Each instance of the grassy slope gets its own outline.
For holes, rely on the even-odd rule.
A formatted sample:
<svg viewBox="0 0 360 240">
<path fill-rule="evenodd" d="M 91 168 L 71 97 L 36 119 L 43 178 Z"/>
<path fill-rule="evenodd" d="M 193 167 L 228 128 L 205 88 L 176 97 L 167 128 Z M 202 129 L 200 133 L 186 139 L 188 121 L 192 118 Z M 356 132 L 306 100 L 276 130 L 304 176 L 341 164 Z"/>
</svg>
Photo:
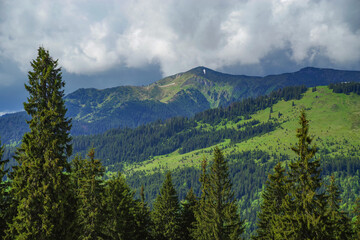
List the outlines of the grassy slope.
<svg viewBox="0 0 360 240">
<path fill-rule="evenodd" d="M 168 103 L 175 100 L 178 93 L 182 90 L 186 90 L 189 88 L 194 88 L 199 89 L 201 93 L 205 96 L 211 107 L 217 107 L 219 104 L 219 98 L 209 94 L 216 94 L 216 96 L 224 95 L 230 98 L 233 88 L 229 83 L 212 82 L 205 78 L 198 76 L 191 72 L 187 72 L 164 78 L 164 79 L 145 87 L 126 86 L 106 89 L 102 90 L 92 89 L 81 89 L 67 96 L 66 100 L 69 105 L 76 107 L 77 111 L 69 115 L 74 115 L 74 119 L 89 122 L 102 118 L 97 113 L 103 109 L 114 110 L 121 107 L 124 104 L 130 101 L 142 101 L 147 100 L 158 101 L 164 103 Z"/>
<path fill-rule="evenodd" d="M 299 126 L 298 121 L 299 113 L 301 108 L 306 108 L 308 117 L 310 120 L 310 133 L 314 138 L 314 142 L 320 150 L 329 149 L 329 155 L 346 154 L 348 149 L 355 149 L 360 154 L 360 96 L 353 94 L 349 95 L 332 93 L 328 87 L 317 87 L 317 92 L 312 92 L 310 88 L 301 100 L 287 101 L 289 102 L 281 101 L 273 106 L 273 113 L 271 114 L 273 121 L 277 121 L 281 124 L 275 131 L 237 144 L 231 144 L 229 139 L 220 145 L 223 150 L 225 156 L 232 153 L 256 149 L 265 151 L 269 153 L 280 153 L 290 155 L 290 160 L 295 157 L 294 153 L 290 150 L 291 145 L 297 144 L 296 130 Z M 201 160 L 205 157 L 212 160 L 212 147 L 183 154 L 180 154 L 176 151 L 170 154 L 161 156 L 155 156 L 151 160 L 138 164 L 130 165 L 126 166 L 125 174 L 130 175 L 136 171 L 143 171 L 150 175 L 159 171 L 172 170 L 177 170 L 186 167 L 191 166 L 199 168 Z M 259 210 L 261 202 L 261 194 L 262 188 L 254 187 L 251 193 L 238 199 L 238 205 L 241 212 L 241 215 L 246 222 L 246 237 L 248 238 L 253 232 L 255 219 L 252 216 Z M 354 200 L 360 191 L 360 172 L 355 174 L 337 178 L 338 183 L 342 192 L 341 196 L 343 200 L 341 205 L 341 209 L 350 213 L 353 206 Z M 269 108 L 253 114 L 251 120 L 254 119 L 264 122 L 268 121 L 270 110 Z M 228 128 L 237 126 L 235 123 L 224 121 L 216 126 L 210 126 L 202 123 L 202 128 Z M 279 111 L 282 115 L 278 119 Z M 261 161 L 257 161 L 257 164 L 261 165 Z M 249 178 L 256 178 L 256 176 L 249 176 Z M 291 106 L 293 101 L 296 106 Z M 326 182 L 329 176 L 325 176 Z M 245 121 L 243 121 L 236 124 L 241 124 Z M 337 177 L 339 173 L 335 173 Z"/>
<path fill-rule="evenodd" d="M 318 87 L 316 92 L 308 91 L 301 100 L 294 100 L 295 106 L 292 106 L 292 101 L 282 101 L 273 106 L 272 118 L 276 121 L 280 121 L 281 125 L 277 130 L 259 137 L 256 137 L 244 142 L 236 144 L 231 144 L 229 140 L 224 142 L 220 145 L 224 150 L 225 155 L 235 151 L 242 151 L 258 149 L 270 152 L 285 153 L 294 156 L 293 152 L 290 150 L 290 146 L 296 143 L 295 131 L 298 126 L 298 117 L 300 108 L 305 107 L 310 121 L 310 134 L 314 136 L 314 143 L 321 149 L 329 149 L 334 154 L 342 150 L 336 149 L 335 141 L 341 143 L 343 150 L 350 148 L 359 148 L 360 144 L 360 96 L 353 94 L 349 95 L 332 93 L 327 87 Z M 172 170 L 179 167 L 192 166 L 199 166 L 201 160 L 204 156 L 210 158 L 211 153 L 210 148 L 198 150 L 184 154 L 179 154 L 177 151 L 167 155 L 153 157 L 152 159 L 142 163 L 126 166 L 125 174 L 130 174 L 134 171 L 143 170 L 150 174 L 160 169 L 165 170 Z M 252 116 L 252 119 L 256 119 L 262 121 L 267 121 L 269 117 L 270 109 L 265 109 Z M 230 122 L 224 122 L 216 128 L 225 127 L 234 127 L 234 124 Z M 278 118 L 279 111 L 283 116 Z"/>
</svg>

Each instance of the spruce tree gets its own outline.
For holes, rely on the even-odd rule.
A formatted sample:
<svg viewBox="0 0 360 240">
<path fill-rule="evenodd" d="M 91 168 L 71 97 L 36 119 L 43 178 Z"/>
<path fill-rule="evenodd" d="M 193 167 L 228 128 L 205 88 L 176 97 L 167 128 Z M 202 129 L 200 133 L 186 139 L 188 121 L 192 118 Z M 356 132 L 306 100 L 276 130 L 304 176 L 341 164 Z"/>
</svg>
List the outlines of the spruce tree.
<svg viewBox="0 0 360 240">
<path fill-rule="evenodd" d="M 134 194 L 126 183 L 125 179 L 119 172 L 116 176 L 106 182 L 105 193 L 105 202 L 106 208 L 105 212 L 106 216 L 105 223 L 105 235 L 110 239 L 121 239 L 125 240 L 148 239 L 149 232 L 146 226 L 150 223 L 144 221 L 149 219 L 143 214 L 142 208 L 143 203 L 134 199 Z"/>
<path fill-rule="evenodd" d="M 258 215 L 257 229 L 256 233 L 258 233 L 254 239 L 263 239 L 261 240 L 270 239 L 275 239 L 278 234 L 279 225 L 277 223 L 277 219 L 284 214 L 284 210 L 283 203 L 288 192 L 287 176 L 285 174 L 285 169 L 282 167 L 280 161 L 274 168 L 274 173 L 269 175 L 264 191 L 262 193 L 262 200 L 261 209 Z"/>
<path fill-rule="evenodd" d="M 2 157 L 4 152 L 4 148 L 1 144 L 1 140 L 0 142 L 0 239 L 3 239 L 5 235 L 5 230 L 7 229 L 7 225 L 11 219 L 10 220 L 11 215 L 11 211 L 10 207 L 11 203 L 11 197 L 8 191 L 10 186 L 9 181 L 4 181 L 8 176 L 8 169 L 5 170 L 5 166 L 8 162 L 8 160 L 3 160 Z"/>
<path fill-rule="evenodd" d="M 353 233 L 351 224 L 349 218 L 345 212 L 340 211 L 340 205 L 341 201 L 340 192 L 338 187 L 335 182 L 335 177 L 331 175 L 330 179 L 330 183 L 327 187 L 327 192 L 328 196 L 327 203 L 327 207 L 328 223 L 327 228 L 330 236 L 334 239 L 339 240 L 344 239 L 344 240 L 353 238 Z"/>
<path fill-rule="evenodd" d="M 333 239 L 326 230 L 327 219 L 326 214 L 326 197 L 321 188 L 323 184 L 320 175 L 321 171 L 320 166 L 320 159 L 313 159 L 317 150 L 315 145 L 311 146 L 312 139 L 309 135 L 309 122 L 306 117 L 305 111 L 302 109 L 299 120 L 300 127 L 297 130 L 298 145 L 291 148 L 297 154 L 298 158 L 295 162 L 290 163 L 289 177 L 290 189 L 290 194 L 285 198 L 284 205 L 287 207 L 286 212 L 279 223 L 279 228 L 283 234 L 282 238 L 285 239 L 285 236 L 290 236 L 295 239 Z"/>
<path fill-rule="evenodd" d="M 208 191 L 209 182 L 207 170 L 207 162 L 206 158 L 203 158 L 201 165 L 201 173 L 199 181 L 200 181 L 201 185 L 201 196 L 196 209 L 195 210 L 194 214 L 196 221 L 194 225 L 195 227 L 192 232 L 191 237 L 192 235 L 193 239 L 202 240 L 211 239 L 211 225 L 210 227 L 211 222 L 206 221 L 206 216 L 208 215 L 208 211 L 210 210 L 209 204 Z"/>
<path fill-rule="evenodd" d="M 182 235 L 181 239 L 186 240 L 190 240 L 194 239 L 192 235 L 192 233 L 194 230 L 196 220 L 195 216 L 195 212 L 197 208 L 198 204 L 198 202 L 197 197 L 196 197 L 192 188 L 191 187 L 187 194 L 184 201 L 182 202 L 181 217 L 181 226 L 182 224 L 181 231 Z"/>
<path fill-rule="evenodd" d="M 353 208 L 353 213 L 355 216 L 355 220 L 353 224 L 353 230 L 355 235 L 355 239 L 360 239 L 360 198 L 359 196 L 356 200 L 354 210 Z"/>
<path fill-rule="evenodd" d="M 141 197 L 140 201 L 141 202 L 137 201 L 138 207 L 136 215 L 137 224 L 139 227 L 138 231 L 139 231 L 138 237 L 141 237 L 137 239 L 145 240 L 149 240 L 153 239 L 151 235 L 152 222 L 150 214 L 150 210 L 145 200 L 144 186 L 143 185 L 141 186 L 140 197 Z"/>
<path fill-rule="evenodd" d="M 171 173 L 167 172 L 164 182 L 159 194 L 156 199 L 154 203 L 154 207 L 151 215 L 153 223 L 153 237 L 158 240 L 177 240 L 181 239 L 180 228 L 180 207 L 176 191 L 174 187 L 172 182 Z"/>
<path fill-rule="evenodd" d="M 75 190 L 75 197 L 77 201 L 76 208 L 75 224 L 76 228 L 75 234 L 76 239 L 104 239 L 105 235 L 103 234 L 104 212 L 103 202 L 104 192 L 104 188 L 102 179 L 104 171 L 104 169 L 99 159 L 95 159 L 94 149 L 91 149 L 88 154 L 88 158 L 84 159 L 78 155 L 73 159 L 73 170 L 72 177 Z"/>
<path fill-rule="evenodd" d="M 69 225 L 71 216 L 69 200 L 71 196 L 69 175 L 64 173 L 70 169 L 67 159 L 72 154 L 71 138 L 69 134 L 71 123 L 65 116 L 66 110 L 63 98 L 64 94 L 63 88 L 65 84 L 62 80 L 61 68 L 57 68 L 58 62 L 52 59 L 48 52 L 40 46 L 37 58 L 31 62 L 33 70 L 28 72 L 29 83 L 24 85 L 30 96 L 24 104 L 24 108 L 31 118 L 28 122 L 31 131 L 24 135 L 22 143 L 15 156 L 19 166 L 14 169 L 11 193 L 17 203 L 16 215 L 11 223 L 8 237 L 13 237 L 19 239 L 67 239 L 68 234 L 71 230 Z"/>
<path fill-rule="evenodd" d="M 232 190 L 232 186 L 230 178 L 227 164 L 219 148 L 217 146 L 214 151 L 214 158 L 208 175 L 203 176 L 206 185 L 204 189 L 206 194 L 204 198 L 200 200 L 199 212 L 196 217 L 197 221 L 197 229 L 195 235 L 197 239 L 203 239 L 226 240 L 240 239 L 240 236 L 243 232 L 243 223 L 240 219 Z"/>
</svg>

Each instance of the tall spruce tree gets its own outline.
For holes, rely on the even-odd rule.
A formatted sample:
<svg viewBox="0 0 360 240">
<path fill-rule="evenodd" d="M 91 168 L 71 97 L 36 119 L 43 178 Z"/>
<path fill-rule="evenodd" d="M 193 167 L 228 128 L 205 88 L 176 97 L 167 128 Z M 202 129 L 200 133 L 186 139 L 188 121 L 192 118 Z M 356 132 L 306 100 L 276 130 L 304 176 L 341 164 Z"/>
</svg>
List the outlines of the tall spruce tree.
<svg viewBox="0 0 360 240">
<path fill-rule="evenodd" d="M 289 165 L 290 167 L 289 174 L 290 194 L 285 199 L 286 212 L 278 223 L 280 236 L 277 239 L 286 239 L 289 235 L 293 239 L 333 239 L 326 228 L 327 223 L 326 210 L 326 197 L 324 193 L 321 189 L 323 183 L 320 176 L 321 172 L 319 159 L 313 159 L 317 150 L 315 145 L 311 146 L 312 139 L 309 135 L 309 120 L 307 120 L 305 111 L 302 109 L 299 120 L 300 128 L 297 129 L 298 144 L 291 149 L 298 155 L 298 159 Z"/>
<path fill-rule="evenodd" d="M 153 210 L 151 214 L 153 225 L 153 235 L 154 239 L 161 240 L 181 240 L 180 225 L 180 207 L 176 191 L 174 187 L 172 182 L 171 173 L 167 172 L 164 182 L 159 194 L 154 202 L 154 206 Z"/>
<path fill-rule="evenodd" d="M 137 202 L 139 205 L 139 209 L 138 207 L 136 215 L 137 224 L 140 228 L 138 237 L 139 235 L 141 237 L 137 239 L 146 240 L 151 240 L 153 239 L 151 234 L 152 228 L 152 222 L 150 214 L 150 210 L 146 202 L 145 201 L 144 185 L 141 186 L 140 195 L 140 203 L 138 200 Z"/>
<path fill-rule="evenodd" d="M 196 239 L 203 239 L 226 240 L 240 239 L 244 229 L 243 224 L 238 213 L 236 204 L 232 190 L 232 186 L 230 178 L 227 164 L 219 148 L 217 146 L 214 151 L 214 157 L 209 174 L 204 173 L 204 168 L 202 176 L 205 185 L 203 188 L 205 195 L 201 197 L 200 202 L 199 211 L 196 215 L 197 221 L 195 235 Z"/>
<path fill-rule="evenodd" d="M 146 226 L 148 223 L 143 220 L 147 220 L 142 211 L 142 203 L 134 199 L 134 194 L 126 183 L 125 179 L 119 172 L 116 176 L 106 182 L 105 193 L 105 204 L 106 208 L 105 231 L 106 236 L 110 239 L 134 240 L 139 239 L 148 239 L 149 232 Z"/>
<path fill-rule="evenodd" d="M 77 155 L 72 162 L 73 166 L 72 178 L 75 189 L 75 197 L 77 201 L 76 208 L 76 214 L 75 221 L 76 231 L 74 231 L 76 239 L 107 239 L 103 232 L 104 220 L 104 206 L 103 202 L 104 194 L 104 188 L 102 179 L 104 171 L 104 169 L 99 159 L 95 159 L 94 149 L 91 149 L 88 154 L 88 158 L 84 159 L 78 155 Z"/>
<path fill-rule="evenodd" d="M 3 239 L 5 235 L 5 230 L 7 229 L 7 225 L 10 221 L 11 213 L 10 204 L 11 206 L 11 197 L 8 191 L 10 186 L 9 181 L 4 181 L 6 180 L 4 179 L 8 177 L 8 169 L 5 169 L 6 166 L 5 166 L 8 162 L 8 160 L 3 160 L 2 157 L 4 152 L 4 148 L 1 144 L 1 140 L 0 143 L 0 239 Z"/>
<path fill-rule="evenodd" d="M 330 236 L 337 240 L 345 239 L 352 239 L 354 235 L 349 217 L 347 215 L 345 212 L 340 211 L 340 205 L 341 201 L 340 192 L 338 187 L 335 182 L 335 177 L 332 175 L 330 178 L 330 183 L 327 187 L 327 192 L 328 196 L 327 203 L 327 207 L 328 223 L 327 228 Z"/>
<path fill-rule="evenodd" d="M 192 235 L 193 230 L 194 231 L 196 219 L 195 216 L 195 211 L 197 210 L 198 202 L 197 197 L 196 197 L 192 188 L 190 188 L 184 200 L 181 204 L 182 204 L 181 215 L 181 231 L 182 235 L 181 239 L 186 240 L 193 240 L 194 238 Z"/>
<path fill-rule="evenodd" d="M 28 72 L 29 83 L 24 85 L 30 96 L 24 104 L 24 108 L 31 118 L 28 122 L 31 131 L 24 135 L 22 143 L 15 156 L 19 166 L 14 169 L 11 192 L 17 204 L 16 214 L 10 226 L 8 237 L 13 237 L 17 239 L 67 239 L 70 228 L 69 228 L 71 213 L 69 213 L 71 195 L 69 177 L 65 172 L 69 170 L 67 159 L 72 154 L 71 138 L 69 134 L 71 126 L 70 120 L 65 117 L 66 111 L 63 98 L 64 94 L 63 88 L 65 84 L 62 80 L 61 68 L 57 68 L 58 62 L 52 59 L 48 51 L 40 46 L 37 58 L 31 62 L 33 70 Z"/>
<path fill-rule="evenodd" d="M 282 167 L 280 161 L 274 168 L 274 173 L 269 175 L 264 191 L 262 193 L 262 197 L 263 201 L 261 205 L 261 209 L 258 214 L 258 218 L 256 236 L 254 239 L 264 240 L 267 239 L 276 239 L 278 232 L 279 227 L 277 223 L 277 218 L 284 214 L 284 210 L 283 203 L 288 192 L 287 176 L 285 174 L 285 169 Z"/>
<path fill-rule="evenodd" d="M 194 224 L 195 228 L 192 231 L 191 235 L 193 239 L 202 240 L 211 239 L 211 229 L 210 222 L 206 221 L 206 215 L 207 215 L 210 208 L 209 205 L 208 193 L 208 189 L 209 181 L 207 171 L 207 161 L 205 157 L 204 157 L 201 164 L 201 173 L 199 181 L 200 181 L 201 185 L 201 196 L 199 200 L 197 208 L 195 210 L 194 215 L 196 220 Z"/>
</svg>

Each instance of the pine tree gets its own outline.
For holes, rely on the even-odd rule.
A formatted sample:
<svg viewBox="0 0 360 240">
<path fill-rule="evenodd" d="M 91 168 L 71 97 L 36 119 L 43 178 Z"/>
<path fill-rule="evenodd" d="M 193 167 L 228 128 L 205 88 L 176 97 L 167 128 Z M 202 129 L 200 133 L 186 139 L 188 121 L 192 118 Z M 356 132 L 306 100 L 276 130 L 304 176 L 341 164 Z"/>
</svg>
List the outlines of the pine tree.
<svg viewBox="0 0 360 240">
<path fill-rule="evenodd" d="M 229 175 L 228 166 L 219 148 L 217 146 L 214 151 L 214 159 L 209 174 L 204 176 L 206 186 L 204 188 L 205 195 L 200 201 L 199 213 L 196 214 L 197 224 L 196 223 L 197 229 L 195 235 L 197 239 L 213 239 L 215 240 L 240 239 L 240 236 L 243 232 L 243 223 L 240 219 L 232 190 L 232 186 Z"/>
<path fill-rule="evenodd" d="M 75 192 L 75 196 L 77 201 L 75 222 L 76 230 L 76 239 L 103 239 L 106 237 L 103 233 L 104 211 L 103 202 L 104 188 L 102 179 L 104 171 L 104 169 L 99 159 L 95 159 L 94 149 L 91 149 L 88 154 L 88 158 L 84 159 L 81 156 L 77 155 L 72 162 L 73 166 L 73 171 L 72 175 Z"/>
<path fill-rule="evenodd" d="M 141 202 L 137 201 L 138 207 L 136 215 L 137 225 L 139 226 L 137 239 L 144 240 L 151 240 L 152 238 L 151 234 L 152 222 L 150 214 L 150 210 L 145 201 L 144 185 L 141 186 L 140 197 L 141 197 L 140 201 Z"/>
<path fill-rule="evenodd" d="M 143 207 L 141 202 L 134 199 L 134 194 L 126 183 L 124 177 L 119 173 L 114 177 L 106 182 L 105 195 L 106 214 L 105 227 L 105 235 L 110 239 L 121 239 L 125 240 L 148 239 L 149 232 L 147 226 L 149 223 L 143 221 L 147 219 L 142 210 Z"/>
<path fill-rule="evenodd" d="M 17 203 L 16 215 L 11 223 L 8 237 L 13 237 L 19 239 L 66 239 L 70 230 L 71 204 L 69 200 L 71 196 L 69 175 L 64 173 L 70 169 L 67 159 L 72 154 L 71 138 L 69 134 L 71 123 L 65 116 L 66 110 L 63 98 L 64 94 L 63 88 L 65 84 L 62 80 L 61 69 L 57 67 L 57 60 L 53 60 L 45 49 L 41 47 L 38 50 L 38 57 L 30 63 L 34 70 L 28 72 L 29 83 L 24 86 L 29 93 L 28 102 L 24 102 L 24 109 L 31 117 L 29 123 L 30 131 L 23 136 L 22 143 L 15 156 L 19 166 L 14 169 L 11 193 Z"/>
<path fill-rule="evenodd" d="M 181 231 L 182 235 L 181 239 L 186 240 L 190 240 L 194 239 L 192 235 L 191 235 L 194 230 L 196 220 L 195 216 L 195 212 L 197 208 L 198 202 L 196 197 L 192 188 L 191 187 L 185 198 L 184 202 L 182 202 L 181 219 L 181 226 L 182 224 Z"/>
<path fill-rule="evenodd" d="M 356 236 L 355 239 L 360 239 L 360 198 L 359 196 L 356 200 L 354 210 L 353 208 L 353 213 L 355 216 L 356 217 L 354 222 L 353 224 L 353 228 L 355 236 Z"/>
<path fill-rule="evenodd" d="M 195 227 L 196 228 L 192 230 L 191 236 L 195 239 L 200 240 L 204 240 L 211 239 L 211 227 L 210 222 L 206 221 L 206 217 L 209 213 L 208 212 L 210 208 L 209 205 L 208 191 L 209 181 L 207 171 L 207 161 L 205 157 L 204 157 L 201 164 L 201 173 L 199 181 L 200 181 L 201 185 L 201 195 L 200 199 L 198 203 L 198 207 L 195 210 L 194 214 L 196 221 L 194 225 Z"/>
<path fill-rule="evenodd" d="M 340 211 L 340 204 L 341 200 L 339 188 L 335 183 L 335 177 L 331 175 L 330 183 L 327 187 L 327 192 L 328 196 L 327 203 L 327 214 L 329 219 L 327 227 L 330 236 L 337 240 L 344 239 L 344 240 L 353 238 L 352 226 L 351 225 L 350 220 L 346 213 Z"/>
<path fill-rule="evenodd" d="M 262 193 L 262 197 L 263 201 L 261 205 L 261 210 L 258 215 L 257 230 L 257 236 L 253 239 L 274 239 L 278 234 L 279 225 L 276 220 L 284 214 L 284 210 L 283 203 L 288 193 L 287 177 L 285 174 L 285 169 L 282 167 L 280 161 L 274 168 L 274 173 L 269 175 L 264 191 Z"/>
<path fill-rule="evenodd" d="M 161 190 L 155 201 L 153 210 L 151 214 L 153 223 L 153 237 L 158 240 L 176 240 L 181 239 L 180 236 L 180 207 L 176 191 L 172 183 L 171 174 L 170 172 L 167 172 L 166 177 Z"/>
<path fill-rule="evenodd" d="M 5 235 L 5 230 L 7 229 L 7 225 L 10 221 L 11 213 L 10 204 L 11 206 L 11 197 L 9 193 L 8 192 L 10 185 L 8 181 L 4 181 L 4 179 L 8 177 L 8 169 L 5 170 L 5 166 L 8 162 L 8 160 L 3 160 L 2 157 L 4 152 L 4 148 L 1 144 L 1 140 L 0 142 L 0 239 L 3 239 Z"/>
<path fill-rule="evenodd" d="M 298 159 L 294 162 L 290 164 L 289 176 L 290 190 L 290 195 L 285 198 L 284 204 L 287 208 L 286 212 L 279 224 L 279 228 L 283 235 L 282 239 L 285 239 L 285 236 L 290 236 L 295 239 L 333 239 L 326 230 L 327 221 L 325 207 L 326 209 L 326 197 L 321 189 L 322 185 L 322 181 L 320 175 L 321 172 L 319 159 L 313 159 L 317 150 L 316 146 L 311 146 L 312 139 L 309 135 L 309 122 L 306 117 L 305 111 L 303 109 L 300 115 L 299 122 L 300 126 L 297 130 L 298 145 L 291 149 L 298 155 Z"/>
</svg>

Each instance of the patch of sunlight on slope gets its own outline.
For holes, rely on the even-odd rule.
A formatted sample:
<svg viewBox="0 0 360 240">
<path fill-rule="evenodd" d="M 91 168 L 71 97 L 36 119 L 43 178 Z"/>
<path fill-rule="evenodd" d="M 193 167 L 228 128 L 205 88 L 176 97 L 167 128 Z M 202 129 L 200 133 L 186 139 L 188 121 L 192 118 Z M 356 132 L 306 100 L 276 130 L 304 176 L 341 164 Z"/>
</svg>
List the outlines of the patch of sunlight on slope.
<svg viewBox="0 0 360 240">
<path fill-rule="evenodd" d="M 310 124 L 310 135 L 314 137 L 314 143 L 321 149 L 325 148 L 338 153 L 354 147 L 358 148 L 360 144 L 360 96 L 353 94 L 349 95 L 332 93 L 328 87 L 317 87 L 317 92 L 312 92 L 310 88 L 301 100 L 281 101 L 273 106 L 272 121 L 278 121 L 281 125 L 274 131 L 248 140 L 241 143 L 233 144 L 228 140 L 218 145 L 223 151 L 225 156 L 232 152 L 255 150 L 261 150 L 273 153 L 289 154 L 292 159 L 295 156 L 289 147 L 296 144 L 296 130 L 299 126 L 298 119 L 301 108 L 305 108 Z M 165 171 L 190 166 L 200 167 L 201 160 L 205 157 L 211 160 L 213 147 L 196 150 L 185 154 L 180 154 L 176 151 L 170 154 L 155 157 L 143 163 L 126 166 L 125 171 L 128 175 L 135 171 L 143 170 L 149 174 L 160 169 Z M 252 115 L 252 119 L 258 120 L 262 122 L 268 121 L 271 108 L 267 108 Z M 232 127 L 234 123 L 225 123 L 228 127 Z M 291 106 L 293 101 L 296 106 Z M 342 150 L 338 147 L 340 143 Z M 218 129 L 223 127 L 216 126 Z M 281 114 L 280 119 L 279 116 L 279 111 Z"/>
</svg>

